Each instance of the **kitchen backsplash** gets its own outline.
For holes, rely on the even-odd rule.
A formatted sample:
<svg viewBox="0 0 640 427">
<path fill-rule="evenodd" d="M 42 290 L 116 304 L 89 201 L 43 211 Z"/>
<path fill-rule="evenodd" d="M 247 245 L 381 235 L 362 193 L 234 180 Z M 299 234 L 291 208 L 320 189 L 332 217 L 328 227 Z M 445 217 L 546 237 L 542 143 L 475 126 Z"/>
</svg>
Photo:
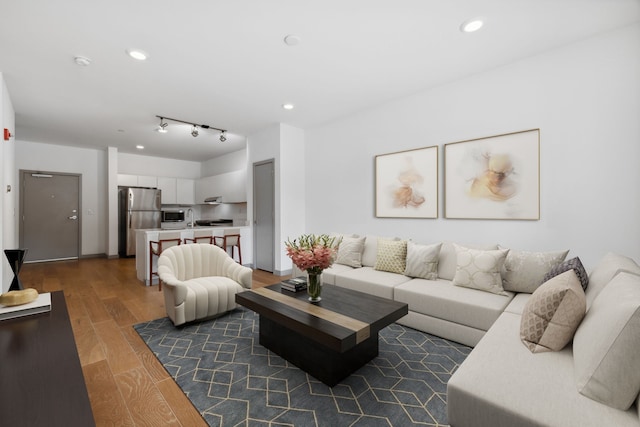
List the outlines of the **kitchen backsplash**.
<svg viewBox="0 0 640 427">
<path fill-rule="evenodd" d="M 200 219 L 233 219 L 233 226 L 243 226 L 248 225 L 247 218 L 247 203 L 237 203 L 227 204 L 223 203 L 218 205 L 198 205 L 179 207 L 175 205 L 163 205 L 163 208 L 174 209 L 182 209 L 187 213 L 188 209 L 192 209 L 194 221 Z M 184 223 L 179 223 L 169 224 L 163 223 L 163 228 L 183 228 L 187 225 L 191 218 L 188 214 L 185 214 L 186 220 Z"/>
</svg>

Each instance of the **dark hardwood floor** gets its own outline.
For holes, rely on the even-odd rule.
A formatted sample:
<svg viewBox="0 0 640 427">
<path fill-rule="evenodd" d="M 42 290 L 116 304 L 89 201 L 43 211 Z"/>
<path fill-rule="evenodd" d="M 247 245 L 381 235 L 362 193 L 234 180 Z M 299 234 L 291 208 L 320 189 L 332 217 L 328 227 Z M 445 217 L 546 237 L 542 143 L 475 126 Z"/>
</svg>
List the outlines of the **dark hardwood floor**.
<svg viewBox="0 0 640 427">
<path fill-rule="evenodd" d="M 132 325 L 166 316 L 163 297 L 156 286 L 147 288 L 136 278 L 135 259 L 115 259 L 93 258 L 73 261 L 25 264 L 21 270 L 20 277 L 23 286 L 35 288 L 40 292 L 63 291 L 66 301 L 95 420 L 98 426 L 207 426 L 199 414 L 133 329 Z M 254 270 L 253 281 L 254 288 L 276 283 L 290 276 L 276 276 L 260 270 Z"/>
</svg>

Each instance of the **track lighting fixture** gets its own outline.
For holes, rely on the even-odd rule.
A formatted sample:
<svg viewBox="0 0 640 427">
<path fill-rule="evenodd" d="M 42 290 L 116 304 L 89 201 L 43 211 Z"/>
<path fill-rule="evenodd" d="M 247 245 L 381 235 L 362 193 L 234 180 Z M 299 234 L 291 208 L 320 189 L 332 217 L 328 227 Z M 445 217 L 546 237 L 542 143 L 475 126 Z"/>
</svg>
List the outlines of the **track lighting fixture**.
<svg viewBox="0 0 640 427">
<path fill-rule="evenodd" d="M 167 133 L 166 127 L 168 126 L 168 123 L 164 122 L 164 118 L 160 117 L 160 123 L 158 127 L 156 129 L 157 132 L 163 133 Z"/>
<path fill-rule="evenodd" d="M 155 129 L 159 132 L 163 133 L 167 132 L 166 128 L 168 125 L 167 120 L 192 125 L 191 134 L 193 137 L 197 137 L 199 134 L 198 128 L 207 129 L 212 129 L 220 132 L 219 141 L 224 143 L 227 139 L 226 135 L 226 130 L 203 124 L 199 124 L 191 122 L 156 115 L 156 117 L 160 119 L 160 125 Z"/>
</svg>

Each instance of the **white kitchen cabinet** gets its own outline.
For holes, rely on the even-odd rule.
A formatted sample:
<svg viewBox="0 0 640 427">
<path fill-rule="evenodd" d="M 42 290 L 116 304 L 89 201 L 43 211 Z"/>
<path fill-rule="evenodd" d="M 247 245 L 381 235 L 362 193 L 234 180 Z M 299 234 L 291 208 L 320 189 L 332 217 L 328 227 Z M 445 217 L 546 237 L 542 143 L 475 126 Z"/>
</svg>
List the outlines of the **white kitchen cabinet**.
<svg viewBox="0 0 640 427">
<path fill-rule="evenodd" d="M 246 170 L 240 170 L 227 173 L 202 178 L 196 182 L 196 203 L 204 203 L 205 198 L 220 196 L 223 203 L 238 203 L 247 201 L 246 190 Z"/>
<path fill-rule="evenodd" d="M 191 205 L 195 204 L 195 180 L 191 179 L 177 178 L 176 181 L 176 200 L 177 204 L 187 205 Z"/>
<path fill-rule="evenodd" d="M 119 186 L 134 187 L 138 186 L 138 176 L 136 175 L 122 174 L 118 174 L 117 181 Z"/>
<path fill-rule="evenodd" d="M 197 204 L 203 204 L 207 197 L 219 196 L 222 194 L 214 194 L 218 189 L 216 184 L 217 176 L 211 176 L 207 177 L 203 177 L 195 182 L 195 198 Z"/>
<path fill-rule="evenodd" d="M 141 187 L 156 188 L 158 185 L 156 176 L 138 176 L 138 186 Z"/>
<path fill-rule="evenodd" d="M 220 181 L 219 184 L 221 188 L 222 201 L 228 203 L 234 203 L 245 202 L 247 201 L 246 190 L 246 170 L 239 170 L 219 175 L 218 176 Z"/>
<path fill-rule="evenodd" d="M 158 187 L 161 191 L 161 196 L 162 204 L 177 204 L 177 188 L 176 183 L 177 179 L 168 177 L 157 177 L 157 183 Z"/>
</svg>

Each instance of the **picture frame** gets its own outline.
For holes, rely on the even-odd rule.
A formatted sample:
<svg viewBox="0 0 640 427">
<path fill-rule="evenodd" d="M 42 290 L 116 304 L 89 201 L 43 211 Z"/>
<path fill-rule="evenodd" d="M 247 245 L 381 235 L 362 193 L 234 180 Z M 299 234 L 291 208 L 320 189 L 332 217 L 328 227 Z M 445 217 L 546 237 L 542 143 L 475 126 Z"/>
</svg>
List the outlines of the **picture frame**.
<svg viewBox="0 0 640 427">
<path fill-rule="evenodd" d="M 540 220 L 540 129 L 532 129 L 523 131 L 445 144 L 444 149 L 444 217 L 451 219 L 485 219 Z"/>
<path fill-rule="evenodd" d="M 427 147 L 385 154 L 375 156 L 375 216 L 379 218 L 438 218 L 438 194 L 439 182 L 438 159 L 438 146 Z"/>
</svg>

